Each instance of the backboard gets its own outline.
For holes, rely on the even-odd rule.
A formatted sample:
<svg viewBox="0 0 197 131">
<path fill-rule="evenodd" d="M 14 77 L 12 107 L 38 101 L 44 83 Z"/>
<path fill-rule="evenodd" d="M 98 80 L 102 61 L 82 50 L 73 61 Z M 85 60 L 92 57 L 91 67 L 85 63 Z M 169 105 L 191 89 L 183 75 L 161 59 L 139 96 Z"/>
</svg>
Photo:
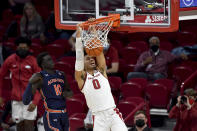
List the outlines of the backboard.
<svg viewBox="0 0 197 131">
<path fill-rule="evenodd" d="M 83 22 L 87 20 L 92 17 L 97 18 L 108 16 L 108 14 L 120 14 L 120 27 L 114 30 L 118 31 L 139 32 L 165 32 L 176 31 L 178 28 L 179 18 L 178 20 L 179 14 L 179 0 L 54 0 L 55 4 L 55 18 L 56 28 L 61 29 L 72 30 L 76 30 L 76 24 Z"/>
</svg>

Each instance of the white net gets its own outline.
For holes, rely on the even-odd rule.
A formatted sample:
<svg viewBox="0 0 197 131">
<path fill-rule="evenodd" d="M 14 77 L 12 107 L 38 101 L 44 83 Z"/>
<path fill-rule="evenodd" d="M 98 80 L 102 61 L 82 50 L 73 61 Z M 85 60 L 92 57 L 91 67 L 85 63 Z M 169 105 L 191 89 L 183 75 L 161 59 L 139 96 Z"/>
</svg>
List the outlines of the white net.
<svg viewBox="0 0 197 131">
<path fill-rule="evenodd" d="M 106 21 L 108 22 L 104 22 L 94 25 L 89 25 L 86 30 L 85 27 L 82 27 L 82 32 L 81 36 L 83 44 L 84 44 L 85 48 L 90 49 L 92 49 L 100 47 L 106 47 L 108 44 L 107 40 L 107 36 L 113 24 L 113 21 Z"/>
</svg>

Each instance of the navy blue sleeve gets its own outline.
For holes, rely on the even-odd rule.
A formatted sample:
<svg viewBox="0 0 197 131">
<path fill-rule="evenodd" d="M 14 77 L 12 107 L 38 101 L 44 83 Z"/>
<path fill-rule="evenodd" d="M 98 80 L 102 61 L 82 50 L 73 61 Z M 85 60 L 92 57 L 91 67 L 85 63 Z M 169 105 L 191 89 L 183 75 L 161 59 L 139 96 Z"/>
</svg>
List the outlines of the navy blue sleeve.
<svg viewBox="0 0 197 131">
<path fill-rule="evenodd" d="M 31 84 L 28 84 L 26 89 L 23 95 L 23 96 L 22 100 L 24 105 L 28 105 L 32 100 L 32 95 L 33 97 L 32 92 Z"/>
</svg>

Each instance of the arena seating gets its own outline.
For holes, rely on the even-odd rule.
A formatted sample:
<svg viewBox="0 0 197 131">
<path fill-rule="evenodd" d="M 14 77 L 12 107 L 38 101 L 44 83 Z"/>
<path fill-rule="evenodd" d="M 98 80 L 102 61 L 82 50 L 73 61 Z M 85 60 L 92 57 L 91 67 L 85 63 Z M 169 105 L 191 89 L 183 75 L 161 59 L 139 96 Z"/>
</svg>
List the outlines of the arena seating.
<svg viewBox="0 0 197 131">
<path fill-rule="evenodd" d="M 193 57 L 189 60 L 178 63 L 173 64 L 169 67 L 168 72 L 168 78 L 164 79 L 157 80 L 154 82 L 149 82 L 143 78 L 134 78 L 127 81 L 126 77 L 127 77 L 128 72 L 132 72 L 139 56 L 143 52 L 148 50 L 148 43 L 147 38 L 148 38 L 154 35 L 159 37 L 161 42 L 159 47 L 163 50 L 172 51 L 174 48 L 182 46 L 189 46 L 197 44 L 197 31 L 196 20 L 192 21 L 180 22 L 180 30 L 176 32 L 155 33 L 145 32 L 138 33 L 112 32 L 109 33 L 109 37 L 111 41 L 111 46 L 115 47 L 118 51 L 119 57 L 119 73 L 123 73 L 123 77 L 111 76 L 108 78 L 111 86 L 115 101 L 123 115 L 123 118 L 126 119 L 126 124 L 130 126 L 134 123 L 132 122 L 134 113 L 138 109 L 142 109 L 146 108 L 149 119 L 150 115 L 149 108 L 166 109 L 168 105 L 171 98 L 171 94 L 174 88 L 178 88 L 176 94 L 179 90 L 180 84 L 194 72 L 197 68 L 197 62 L 193 60 Z M 40 39 L 32 39 L 32 47 L 33 55 L 36 56 L 43 51 L 48 51 L 52 55 L 55 62 L 55 68 L 59 70 L 64 71 L 67 77 L 70 87 L 74 94 L 73 98 L 67 99 L 67 105 L 69 116 L 71 131 L 76 131 L 76 129 L 84 126 L 84 119 L 88 110 L 85 100 L 84 96 L 78 88 L 78 86 L 74 78 L 74 73 L 75 57 L 65 56 L 65 55 L 71 48 L 68 42 L 69 40 L 56 38 L 45 45 L 41 43 Z M 2 14 L 2 19 L 0 22 L 0 37 L 4 39 L 3 44 L 8 47 L 14 50 L 16 49 L 14 42 L 15 38 L 20 35 L 20 26 L 19 26 L 22 15 L 14 15 L 10 9 L 5 9 Z M 36 8 L 42 17 L 45 22 L 50 15 L 53 5 L 53 0 L 32 0 L 36 6 Z M 4 79 L 4 87 L 3 93 L 3 97 L 8 101 L 11 93 L 11 80 L 8 74 Z M 18 36 L 4 38 L 7 30 L 12 21 L 16 21 L 18 25 L 17 28 Z M 197 58 L 195 55 L 194 58 Z M 150 125 L 150 119 L 149 120 Z"/>
</svg>

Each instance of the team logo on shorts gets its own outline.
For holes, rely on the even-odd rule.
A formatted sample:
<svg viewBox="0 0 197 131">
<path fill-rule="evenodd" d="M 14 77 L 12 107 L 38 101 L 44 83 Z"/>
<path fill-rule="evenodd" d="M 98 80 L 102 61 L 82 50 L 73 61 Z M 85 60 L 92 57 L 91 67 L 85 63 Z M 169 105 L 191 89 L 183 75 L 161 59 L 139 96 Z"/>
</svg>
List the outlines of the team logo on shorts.
<svg viewBox="0 0 197 131">
<path fill-rule="evenodd" d="M 193 4 L 194 0 L 182 0 L 185 6 L 191 6 Z"/>
</svg>

